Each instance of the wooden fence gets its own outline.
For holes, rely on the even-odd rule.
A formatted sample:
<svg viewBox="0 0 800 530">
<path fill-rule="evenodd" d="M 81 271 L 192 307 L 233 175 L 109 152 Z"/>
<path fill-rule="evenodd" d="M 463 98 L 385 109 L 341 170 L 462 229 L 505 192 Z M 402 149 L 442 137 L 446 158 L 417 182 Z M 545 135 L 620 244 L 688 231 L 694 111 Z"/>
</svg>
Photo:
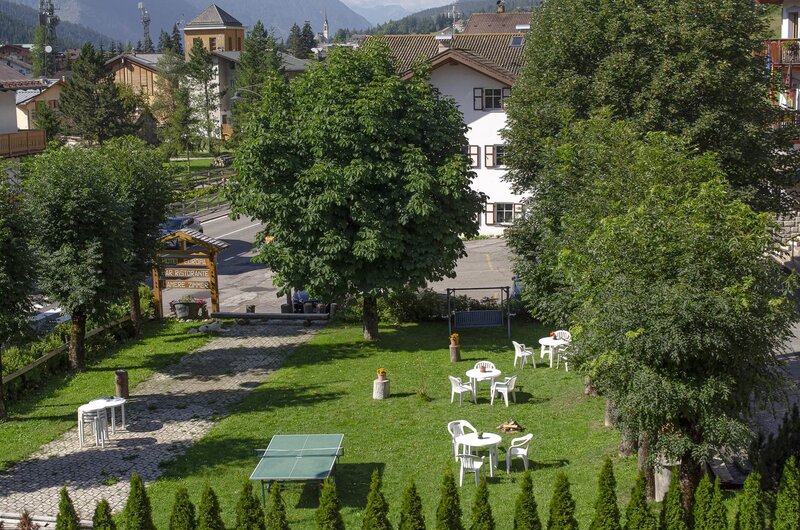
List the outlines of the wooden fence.
<svg viewBox="0 0 800 530">
<path fill-rule="evenodd" d="M 0 134 L 0 157 L 9 157 L 25 155 L 43 151 L 46 147 L 46 134 L 44 130 L 27 130 L 19 132 Z"/>
</svg>

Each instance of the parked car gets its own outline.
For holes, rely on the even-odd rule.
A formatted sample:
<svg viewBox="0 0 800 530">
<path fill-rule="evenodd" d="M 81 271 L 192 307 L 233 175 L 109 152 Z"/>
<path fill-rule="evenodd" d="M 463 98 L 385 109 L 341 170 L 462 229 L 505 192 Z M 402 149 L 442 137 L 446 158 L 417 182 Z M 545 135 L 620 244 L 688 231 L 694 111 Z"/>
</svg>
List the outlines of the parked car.
<svg viewBox="0 0 800 530">
<path fill-rule="evenodd" d="M 191 229 L 203 233 L 203 229 L 200 221 L 192 216 L 176 216 L 174 217 L 169 217 L 165 223 L 161 225 L 160 232 L 162 237 L 173 233 L 183 229 Z M 178 241 L 170 241 L 166 246 L 166 248 L 178 248 Z"/>
</svg>

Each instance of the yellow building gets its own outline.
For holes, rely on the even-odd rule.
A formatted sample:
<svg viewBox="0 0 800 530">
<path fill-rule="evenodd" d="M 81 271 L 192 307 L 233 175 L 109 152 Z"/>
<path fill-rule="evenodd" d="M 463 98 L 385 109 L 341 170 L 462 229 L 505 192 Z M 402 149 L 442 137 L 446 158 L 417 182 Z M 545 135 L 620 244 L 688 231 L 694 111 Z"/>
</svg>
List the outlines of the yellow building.
<svg viewBox="0 0 800 530">
<path fill-rule="evenodd" d="M 245 36 L 245 28 L 237 19 L 213 3 L 184 27 L 184 48 L 187 61 L 190 50 L 198 38 L 205 48 L 212 52 L 219 51 L 229 52 L 242 50 Z"/>
<path fill-rule="evenodd" d="M 115 82 L 129 86 L 135 93 L 141 95 L 147 100 L 148 104 L 153 105 L 158 77 L 157 64 L 162 54 L 139 54 L 126 52 L 109 60 L 106 64 L 113 72 Z"/>
<path fill-rule="evenodd" d="M 20 130 L 30 130 L 35 129 L 36 116 L 37 110 L 44 106 L 53 109 L 58 108 L 61 92 L 65 84 L 63 80 L 49 80 L 45 88 L 17 91 L 16 96 L 16 108 L 17 128 Z"/>
</svg>

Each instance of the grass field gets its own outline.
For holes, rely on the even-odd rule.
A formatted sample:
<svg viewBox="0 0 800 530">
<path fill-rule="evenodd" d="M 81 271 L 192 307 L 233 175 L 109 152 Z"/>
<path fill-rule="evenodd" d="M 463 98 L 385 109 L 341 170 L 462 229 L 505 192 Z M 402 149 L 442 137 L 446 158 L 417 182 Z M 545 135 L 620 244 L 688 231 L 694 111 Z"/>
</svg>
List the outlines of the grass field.
<svg viewBox="0 0 800 530">
<path fill-rule="evenodd" d="M 143 339 L 123 343 L 112 349 L 82 372 L 51 376 L 42 388 L 10 405 L 9 420 L 0 423 L 0 470 L 5 469 L 34 452 L 42 445 L 54 439 L 75 426 L 76 412 L 79 406 L 95 398 L 112 395 L 115 389 L 115 370 L 124 369 L 128 371 L 130 388 L 149 377 L 159 368 L 178 361 L 185 354 L 203 345 L 210 337 L 203 334 L 186 335 L 185 330 L 197 324 L 176 322 L 167 320 L 161 323 L 147 323 Z"/>
<path fill-rule="evenodd" d="M 603 398 L 585 396 L 580 375 L 544 367 L 519 371 L 513 367 L 513 350 L 504 330 L 493 328 L 462 331 L 462 362 L 453 365 L 449 362 L 447 328 L 443 323 L 381 327 L 382 338 L 376 345 L 362 342 L 360 326 L 333 326 L 323 329 L 313 340 L 298 349 L 284 365 L 182 456 L 165 466 L 165 475 L 149 487 L 156 527 L 166 529 L 175 491 L 179 484 L 188 487 L 194 502 L 198 502 L 202 487 L 208 481 L 219 495 L 226 526 L 233 526 L 236 496 L 257 462 L 255 448 L 265 447 L 272 434 L 309 433 L 345 433 L 345 453 L 335 473 L 347 528 L 359 528 L 373 469 L 381 471 L 392 522 L 398 522 L 401 493 L 411 479 L 415 480 L 422 498 L 428 524 L 433 527 L 443 469 L 448 466 L 457 473 L 446 425 L 451 420 L 466 419 L 480 430 L 496 432 L 496 426 L 512 417 L 534 434 L 530 450 L 536 496 L 544 522 L 555 475 L 563 470 L 571 480 L 581 527 L 589 526 L 596 491 L 597 475 L 606 454 L 614 456 L 620 501 L 624 507 L 635 476 L 635 459 L 617 459 L 618 433 L 603 426 Z M 488 382 L 480 385 L 477 404 L 450 404 L 450 386 L 446 375 L 464 376 L 465 371 L 484 358 L 493 361 L 504 374 L 519 373 L 518 403 L 506 408 L 501 403 L 489 404 Z M 490 499 L 499 529 L 509 528 L 523 467 L 518 459 L 510 475 L 505 473 L 504 448 L 513 436 L 502 434 L 499 469 L 489 481 Z M 314 528 L 317 488 L 311 485 L 285 491 L 292 528 Z M 377 367 L 387 368 L 393 397 L 379 402 L 371 399 L 372 383 Z M 532 346 L 549 331 L 535 324 L 514 324 L 511 336 Z M 466 525 L 476 489 L 471 475 L 460 490 Z"/>
</svg>

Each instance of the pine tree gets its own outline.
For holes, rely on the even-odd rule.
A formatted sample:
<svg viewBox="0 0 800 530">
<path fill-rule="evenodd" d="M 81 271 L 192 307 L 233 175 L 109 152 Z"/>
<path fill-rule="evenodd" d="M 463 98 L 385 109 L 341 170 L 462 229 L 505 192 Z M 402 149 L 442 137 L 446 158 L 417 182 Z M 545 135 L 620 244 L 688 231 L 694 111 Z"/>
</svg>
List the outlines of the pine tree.
<svg viewBox="0 0 800 530">
<path fill-rule="evenodd" d="M 712 501 L 706 528 L 708 530 L 728 530 L 728 521 L 727 510 L 723 501 L 724 501 L 719 479 L 715 479 Z"/>
<path fill-rule="evenodd" d="M 37 129 L 44 130 L 46 135 L 47 141 L 53 141 L 59 138 L 61 130 L 61 124 L 59 116 L 56 110 L 50 107 L 43 102 L 39 102 L 37 105 L 36 117 L 34 121 L 34 127 Z"/>
<path fill-rule="evenodd" d="M 153 53 L 154 51 L 154 46 L 151 38 L 149 34 L 150 33 L 146 34 L 145 33 L 145 38 L 143 43 L 142 45 L 142 49 L 143 53 Z"/>
<path fill-rule="evenodd" d="M 245 480 L 236 507 L 236 530 L 265 530 L 265 516 L 258 498 L 254 494 L 252 484 L 249 480 Z"/>
<path fill-rule="evenodd" d="M 288 518 L 286 512 L 286 507 L 281 494 L 281 487 L 280 483 L 274 483 L 271 488 L 269 502 L 266 517 L 266 526 L 267 530 L 289 530 Z"/>
<path fill-rule="evenodd" d="M 181 33 L 176 23 L 175 25 L 174 23 L 171 34 L 171 39 L 172 49 L 179 55 L 183 56 L 184 52 Z"/>
<path fill-rule="evenodd" d="M 391 530 L 391 524 L 388 519 L 388 504 L 381 490 L 381 481 L 379 473 L 376 468 L 372 474 L 370 490 L 367 499 L 362 525 L 362 530 Z"/>
<path fill-rule="evenodd" d="M 56 521 L 56 530 L 77 530 L 80 528 L 79 519 L 66 487 L 62 487 L 60 491 L 59 509 Z"/>
<path fill-rule="evenodd" d="M 92 520 L 92 524 L 93 530 L 116 530 L 116 524 L 113 518 L 110 505 L 106 499 L 101 499 L 96 506 Z"/>
<path fill-rule="evenodd" d="M 400 520 L 398 530 L 425 530 L 425 521 L 423 513 L 422 502 L 413 480 L 406 489 L 403 495 L 401 506 Z"/>
<path fill-rule="evenodd" d="M 150 502 L 146 492 L 144 484 L 140 477 L 135 473 L 131 476 L 130 487 L 130 491 L 122 517 L 124 530 L 156 530 L 152 519 Z"/>
<path fill-rule="evenodd" d="M 202 494 L 200 502 L 198 506 L 198 519 L 197 530 L 225 530 L 221 517 L 218 499 L 214 491 L 209 484 L 206 484 Z"/>
<path fill-rule="evenodd" d="M 286 46 L 290 54 L 300 59 L 304 59 L 308 56 L 303 45 L 300 28 L 296 23 L 291 26 Z"/>
<path fill-rule="evenodd" d="M 775 511 L 772 530 L 800 530 L 800 473 L 793 455 L 786 462 L 784 466 L 777 494 Z"/>
<path fill-rule="evenodd" d="M 162 29 L 159 36 L 157 48 L 158 53 L 163 53 L 168 50 L 172 50 L 172 41 L 171 36 L 167 32 Z"/>
<path fill-rule="evenodd" d="M 556 478 L 554 486 L 554 492 L 549 504 L 549 516 L 547 524 L 547 530 L 578 530 L 578 524 L 575 518 L 575 502 L 570 492 L 570 484 L 567 476 L 563 473 L 559 473 Z"/>
<path fill-rule="evenodd" d="M 335 485 L 332 479 L 328 477 L 323 484 L 319 505 L 316 511 L 317 526 L 318 530 L 344 530 L 345 526 L 340 512 L 341 506 L 340 501 L 337 495 Z"/>
<path fill-rule="evenodd" d="M 472 523 L 469 530 L 495 530 L 495 522 L 492 513 L 491 507 L 489 503 L 489 494 L 487 484 L 485 479 L 481 478 L 472 509 L 472 515 L 471 513 Z"/>
<path fill-rule="evenodd" d="M 142 53 L 143 49 L 143 45 L 141 40 L 138 40 L 135 46 L 134 51 L 136 53 Z"/>
<path fill-rule="evenodd" d="M 436 524 L 436 530 L 464 530 L 462 522 L 462 512 L 460 504 L 460 500 L 454 477 L 451 469 L 447 468 L 443 477 L 441 489 L 441 496 L 436 515 L 437 519 Z"/>
<path fill-rule="evenodd" d="M 714 491 L 713 485 L 707 473 L 700 482 L 695 492 L 692 510 L 693 530 L 705 530 L 710 528 L 710 515 L 712 506 Z"/>
<path fill-rule="evenodd" d="M 625 530 L 656 530 L 658 526 L 656 518 L 647 503 L 646 496 L 646 479 L 644 473 L 640 473 L 637 478 L 631 493 L 631 497 L 626 510 L 626 515 Z"/>
<path fill-rule="evenodd" d="M 538 507 L 534 496 L 532 480 L 530 471 L 526 470 L 522 477 L 520 491 L 516 501 L 514 515 L 513 530 L 541 530 L 542 527 L 538 512 Z"/>
<path fill-rule="evenodd" d="M 606 457 L 599 476 L 598 487 L 598 496 L 595 503 L 595 512 L 594 517 L 590 526 L 590 530 L 621 530 L 620 516 L 615 489 L 616 483 L 613 471 L 613 466 L 610 458 Z"/>
<path fill-rule="evenodd" d="M 175 498 L 170 517 L 169 526 L 169 530 L 195 530 L 197 525 L 196 521 L 195 508 L 190 499 L 188 491 L 185 487 L 181 487 L 176 491 Z"/>
<path fill-rule="evenodd" d="M 734 526 L 734 530 L 766 530 L 766 517 L 764 503 L 764 493 L 761 487 L 761 474 L 754 472 L 749 475 L 744 484 L 743 491 L 739 498 L 739 503 Z"/>
<path fill-rule="evenodd" d="M 660 516 L 660 526 L 661 530 L 689 530 L 687 513 L 684 508 L 677 473 L 673 473 L 668 490 L 665 496 Z"/>
<path fill-rule="evenodd" d="M 316 47 L 316 42 L 314 33 L 309 21 L 305 21 L 300 34 L 300 41 L 306 58 L 312 55 L 312 48 Z"/>
<path fill-rule="evenodd" d="M 205 134 L 206 146 L 209 152 L 213 152 L 213 143 L 216 126 L 214 119 L 214 114 L 219 105 L 219 95 L 216 72 L 211 53 L 204 47 L 200 39 L 195 39 L 189 55 L 189 59 L 186 65 L 186 71 L 196 90 L 196 95 L 192 107 L 197 109 L 199 116 L 198 120 Z"/>
</svg>

